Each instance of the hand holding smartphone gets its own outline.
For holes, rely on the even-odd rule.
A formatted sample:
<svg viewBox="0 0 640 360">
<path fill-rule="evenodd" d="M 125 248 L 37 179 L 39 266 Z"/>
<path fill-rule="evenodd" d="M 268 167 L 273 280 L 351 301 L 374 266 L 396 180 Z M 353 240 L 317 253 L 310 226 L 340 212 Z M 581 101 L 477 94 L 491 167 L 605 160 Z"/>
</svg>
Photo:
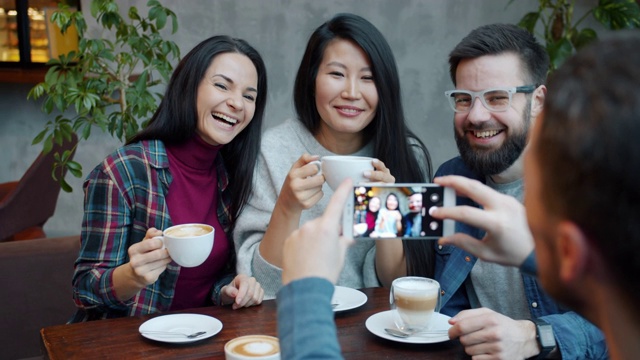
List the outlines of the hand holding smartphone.
<svg viewBox="0 0 640 360">
<path fill-rule="evenodd" d="M 433 207 L 443 207 L 456 206 L 456 194 L 452 188 L 447 188 L 431 183 L 406 183 L 404 184 L 363 184 L 355 185 L 345 207 L 343 215 L 343 235 L 357 239 L 382 239 L 387 238 L 424 239 L 436 240 L 441 237 L 454 234 L 455 221 L 449 219 L 443 220 L 433 218 L 429 214 L 429 209 Z"/>
</svg>

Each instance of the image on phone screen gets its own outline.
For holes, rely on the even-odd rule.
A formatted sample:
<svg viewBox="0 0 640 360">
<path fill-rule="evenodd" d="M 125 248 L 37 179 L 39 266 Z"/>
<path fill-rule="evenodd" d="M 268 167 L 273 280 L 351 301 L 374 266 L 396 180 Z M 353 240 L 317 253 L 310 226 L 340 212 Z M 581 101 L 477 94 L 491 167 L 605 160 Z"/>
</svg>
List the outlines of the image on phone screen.
<svg viewBox="0 0 640 360">
<path fill-rule="evenodd" d="M 434 206 L 439 207 L 445 205 L 445 197 L 454 197 L 449 190 L 434 184 L 405 184 L 407 185 L 355 186 L 353 190 L 353 238 L 380 238 L 435 239 L 448 235 L 450 224 L 443 220 L 432 218 L 428 213 L 430 208 Z"/>
</svg>

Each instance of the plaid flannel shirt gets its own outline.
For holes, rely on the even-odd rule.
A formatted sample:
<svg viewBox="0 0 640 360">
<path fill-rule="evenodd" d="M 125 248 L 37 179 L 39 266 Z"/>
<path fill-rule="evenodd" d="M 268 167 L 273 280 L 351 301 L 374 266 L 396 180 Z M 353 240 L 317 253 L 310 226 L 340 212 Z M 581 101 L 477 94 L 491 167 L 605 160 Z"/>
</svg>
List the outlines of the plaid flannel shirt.
<svg viewBox="0 0 640 360">
<path fill-rule="evenodd" d="M 78 310 L 70 322 L 147 314 L 165 311 L 170 308 L 180 268 L 175 262 L 170 263 L 155 283 L 151 284 L 127 301 L 121 301 L 116 298 L 113 286 L 112 275 L 115 268 L 129 261 L 128 249 L 132 244 L 142 241 L 148 228 L 164 229 L 172 225 L 166 201 L 166 194 L 172 179 L 169 169 L 169 163 L 164 145 L 160 140 L 144 141 L 119 148 L 93 169 L 84 182 L 85 204 L 81 238 L 81 249 L 75 264 L 73 279 L 73 297 Z M 220 223 L 228 235 L 231 244 L 229 204 L 230 200 L 225 190 L 229 181 L 220 153 L 216 160 L 219 197 L 217 211 Z M 214 304 L 219 304 L 220 289 L 232 280 L 235 270 L 235 254 L 229 260 L 221 277 L 213 284 L 211 297 Z"/>
</svg>

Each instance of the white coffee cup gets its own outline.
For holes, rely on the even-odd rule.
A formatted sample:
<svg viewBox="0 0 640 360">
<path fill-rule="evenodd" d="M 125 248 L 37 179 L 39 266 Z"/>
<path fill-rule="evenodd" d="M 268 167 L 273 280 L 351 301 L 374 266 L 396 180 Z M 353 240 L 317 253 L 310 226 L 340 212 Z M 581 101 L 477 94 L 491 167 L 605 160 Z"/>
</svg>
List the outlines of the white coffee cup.
<svg viewBox="0 0 640 360">
<path fill-rule="evenodd" d="M 226 360 L 254 360 L 258 359 L 263 360 L 280 360 L 280 350 L 278 338 L 272 336 L 262 335 L 247 335 L 245 336 L 238 337 L 227 342 L 224 347 Z"/>
<path fill-rule="evenodd" d="M 316 175 L 323 174 L 329 186 L 334 190 L 347 178 L 351 178 L 354 185 L 363 182 L 369 182 L 370 180 L 364 176 L 364 171 L 372 171 L 374 170 L 372 162 L 374 158 L 357 156 L 324 156 L 318 161 L 311 161 L 318 166 L 318 171 Z"/>
<path fill-rule="evenodd" d="M 195 267 L 201 265 L 209 256 L 213 247 L 214 239 L 214 229 L 211 225 L 191 223 L 193 224 L 182 224 L 173 226 L 164 230 L 162 236 L 156 237 L 162 240 L 170 255 L 173 261 L 184 267 Z"/>
<path fill-rule="evenodd" d="M 399 329 L 409 331 L 419 331 L 432 327 L 430 322 L 434 312 L 438 312 L 440 308 L 440 284 L 435 280 L 422 277 L 402 277 L 396 279 L 392 282 L 390 294 L 390 302 L 393 313 L 394 323 Z"/>
</svg>

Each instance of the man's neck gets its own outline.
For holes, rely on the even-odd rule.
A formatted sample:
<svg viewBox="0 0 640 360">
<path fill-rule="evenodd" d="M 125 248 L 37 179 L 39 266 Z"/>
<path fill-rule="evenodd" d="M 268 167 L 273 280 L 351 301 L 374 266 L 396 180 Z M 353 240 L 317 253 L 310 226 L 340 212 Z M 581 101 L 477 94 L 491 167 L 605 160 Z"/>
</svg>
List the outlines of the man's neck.
<svg viewBox="0 0 640 360">
<path fill-rule="evenodd" d="M 605 335 L 610 358 L 611 360 L 634 359 L 640 354 L 640 326 L 636 319 L 639 317 L 634 315 L 637 309 L 628 307 L 621 303 L 610 293 L 609 301 L 600 304 L 601 310 L 597 315 L 597 325 L 601 328 Z"/>
<path fill-rule="evenodd" d="M 521 155 L 511 166 L 501 173 L 489 176 L 494 183 L 499 184 L 504 184 L 512 182 L 522 178 L 524 174 L 523 163 L 523 156 Z"/>
</svg>

